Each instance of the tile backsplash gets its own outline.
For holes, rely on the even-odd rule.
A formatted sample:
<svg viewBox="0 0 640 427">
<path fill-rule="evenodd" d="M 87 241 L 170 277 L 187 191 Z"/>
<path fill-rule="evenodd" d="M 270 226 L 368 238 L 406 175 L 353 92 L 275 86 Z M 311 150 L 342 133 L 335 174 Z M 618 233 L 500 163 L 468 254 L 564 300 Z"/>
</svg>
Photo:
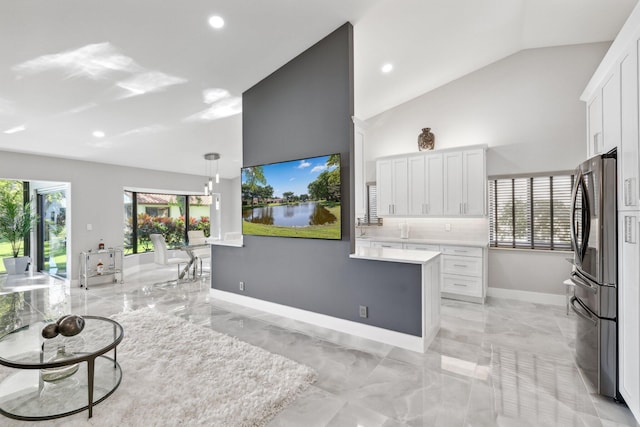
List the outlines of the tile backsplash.
<svg viewBox="0 0 640 427">
<path fill-rule="evenodd" d="M 401 238 L 401 231 L 406 228 L 409 239 L 472 241 L 477 242 L 488 242 L 488 218 L 384 218 L 383 223 L 385 225 L 378 227 L 366 227 L 361 229 L 362 234 L 367 236 L 383 238 Z"/>
</svg>

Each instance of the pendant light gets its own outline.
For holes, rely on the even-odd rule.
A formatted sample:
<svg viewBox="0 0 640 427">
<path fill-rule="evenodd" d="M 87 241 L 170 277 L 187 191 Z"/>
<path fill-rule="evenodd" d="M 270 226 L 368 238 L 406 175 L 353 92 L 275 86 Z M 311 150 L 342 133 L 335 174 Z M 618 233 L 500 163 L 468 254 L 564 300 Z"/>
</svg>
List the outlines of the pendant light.
<svg viewBox="0 0 640 427">
<path fill-rule="evenodd" d="M 207 165 L 209 166 L 208 181 L 205 185 L 205 195 L 209 195 L 213 193 L 213 179 L 211 175 L 211 171 L 210 162 L 216 160 L 216 168 L 215 181 L 217 185 L 219 182 L 219 170 L 218 161 L 220 157 L 219 153 L 206 153 L 203 158 L 208 161 Z"/>
</svg>

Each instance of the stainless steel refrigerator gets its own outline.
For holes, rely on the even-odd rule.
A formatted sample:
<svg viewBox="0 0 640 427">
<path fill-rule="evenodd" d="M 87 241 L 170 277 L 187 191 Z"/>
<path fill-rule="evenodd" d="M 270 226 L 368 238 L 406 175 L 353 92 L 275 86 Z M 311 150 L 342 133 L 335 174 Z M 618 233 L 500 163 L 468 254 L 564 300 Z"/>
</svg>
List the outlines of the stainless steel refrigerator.
<svg viewBox="0 0 640 427">
<path fill-rule="evenodd" d="M 620 397 L 618 392 L 617 315 L 617 223 L 616 194 L 616 151 L 592 158 L 579 165 L 575 173 L 575 182 L 572 195 L 571 231 L 574 254 L 574 270 L 571 275 L 571 280 L 575 285 L 575 296 L 570 299 L 571 307 L 578 317 L 577 323 L 576 352 L 577 363 L 586 377 L 590 381 L 600 394 L 618 399 Z"/>
</svg>

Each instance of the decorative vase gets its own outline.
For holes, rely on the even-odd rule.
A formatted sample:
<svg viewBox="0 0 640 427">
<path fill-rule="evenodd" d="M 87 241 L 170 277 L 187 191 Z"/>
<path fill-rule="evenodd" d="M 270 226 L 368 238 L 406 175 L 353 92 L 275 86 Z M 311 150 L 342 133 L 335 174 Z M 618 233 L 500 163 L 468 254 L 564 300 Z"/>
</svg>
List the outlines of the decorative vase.
<svg viewBox="0 0 640 427">
<path fill-rule="evenodd" d="M 48 382 L 55 382 L 69 377 L 76 373 L 79 368 L 78 363 L 54 368 L 46 368 L 40 370 L 42 380 Z M 64 345 L 59 345 L 56 354 L 46 362 L 48 363 L 59 362 L 74 357 L 74 354 L 66 352 Z"/>
<path fill-rule="evenodd" d="M 420 151 L 427 150 L 433 150 L 435 143 L 435 138 L 434 133 L 430 132 L 431 128 L 423 128 L 421 133 L 418 137 L 418 145 Z"/>
</svg>

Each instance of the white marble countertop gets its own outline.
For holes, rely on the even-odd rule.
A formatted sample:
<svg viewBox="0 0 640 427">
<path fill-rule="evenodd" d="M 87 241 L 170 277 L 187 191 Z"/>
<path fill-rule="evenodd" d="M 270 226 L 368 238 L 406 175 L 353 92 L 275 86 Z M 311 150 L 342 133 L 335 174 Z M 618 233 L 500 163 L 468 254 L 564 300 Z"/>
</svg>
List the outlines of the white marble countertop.
<svg viewBox="0 0 640 427">
<path fill-rule="evenodd" d="M 422 244 L 429 244 L 462 246 L 481 247 L 487 247 L 489 243 L 486 241 L 453 240 L 433 239 L 403 238 L 376 236 L 370 236 L 366 235 L 356 237 L 357 240 L 361 239 L 367 241 L 399 243 Z"/>
<path fill-rule="evenodd" d="M 222 246 L 239 247 L 243 247 L 243 239 L 220 240 L 211 239 L 207 239 L 207 243 L 208 243 L 215 246 Z"/>
<path fill-rule="evenodd" d="M 416 264 L 426 264 L 439 256 L 441 252 L 416 250 L 410 250 L 390 248 L 375 248 L 361 247 L 356 249 L 355 253 L 350 254 L 350 258 L 392 262 Z"/>
</svg>

